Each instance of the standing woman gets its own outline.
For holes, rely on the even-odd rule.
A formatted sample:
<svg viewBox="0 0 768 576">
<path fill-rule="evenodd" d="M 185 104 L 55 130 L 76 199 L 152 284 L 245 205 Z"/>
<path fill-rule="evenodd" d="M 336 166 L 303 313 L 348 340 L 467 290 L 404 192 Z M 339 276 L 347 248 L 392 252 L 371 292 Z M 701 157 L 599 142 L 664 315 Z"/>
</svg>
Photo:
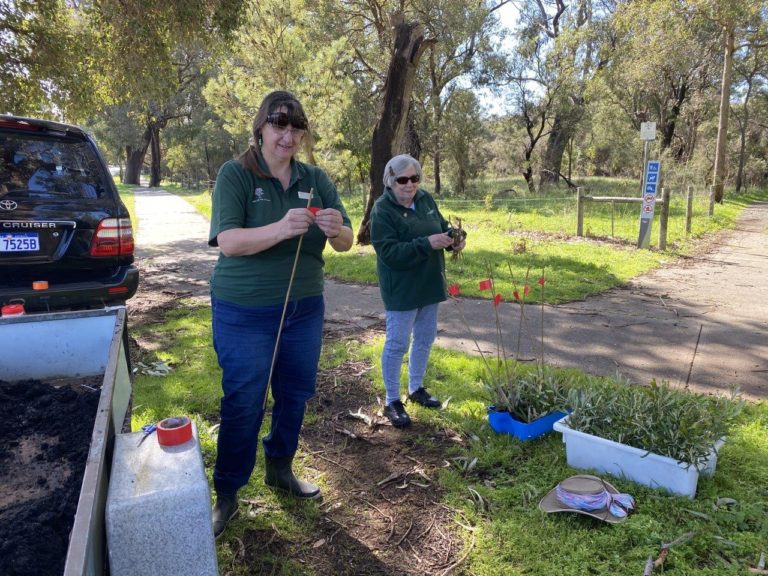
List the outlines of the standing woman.
<svg viewBox="0 0 768 576">
<path fill-rule="evenodd" d="M 247 483 L 254 467 L 271 363 L 296 252 L 303 237 L 271 382 L 273 405 L 270 432 L 262 441 L 265 455 L 265 483 L 300 498 L 318 497 L 318 486 L 296 478 L 291 470 L 307 401 L 315 392 L 315 380 L 320 353 L 324 311 L 322 253 L 327 241 L 335 251 L 349 251 L 353 241 L 352 226 L 332 182 L 322 169 L 294 159 L 301 146 L 312 146 L 308 121 L 299 101 L 289 92 L 274 91 L 265 97 L 253 122 L 251 146 L 237 159 L 226 162 L 219 171 L 213 196 L 209 244 L 221 250 L 211 280 L 213 344 L 222 370 L 221 418 L 216 461 L 213 477 L 217 498 L 213 513 L 214 533 L 218 537 L 237 510 L 237 491 Z M 311 194 L 311 209 L 306 209 Z"/>
<path fill-rule="evenodd" d="M 440 401 L 425 390 L 423 381 L 432 345 L 436 336 L 438 303 L 447 299 L 444 278 L 444 250 L 453 247 L 452 230 L 441 214 L 432 196 L 417 186 L 422 177 L 420 162 L 405 154 L 393 157 L 386 165 L 383 178 L 385 191 L 375 204 L 371 214 L 371 240 L 377 255 L 377 267 L 380 289 L 386 312 L 386 338 L 382 354 L 382 370 L 386 393 L 386 404 L 384 413 L 395 427 L 404 427 L 410 424 L 410 419 L 400 399 L 400 373 L 404 355 L 409 349 L 409 400 L 430 408 L 440 407 Z M 455 250 L 463 250 L 464 244 L 463 238 Z"/>
</svg>

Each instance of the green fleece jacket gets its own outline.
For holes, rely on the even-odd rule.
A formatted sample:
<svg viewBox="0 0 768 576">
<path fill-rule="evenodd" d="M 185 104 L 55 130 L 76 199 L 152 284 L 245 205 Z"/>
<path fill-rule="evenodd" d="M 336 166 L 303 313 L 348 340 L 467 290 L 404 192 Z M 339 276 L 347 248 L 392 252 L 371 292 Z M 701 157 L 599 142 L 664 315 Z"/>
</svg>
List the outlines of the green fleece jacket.
<svg viewBox="0 0 768 576">
<path fill-rule="evenodd" d="M 419 189 L 415 195 L 413 208 L 406 208 L 399 204 L 390 188 L 385 188 L 383 195 L 377 200 L 371 214 L 371 240 L 377 255 L 377 268 L 380 290 L 386 310 L 393 311 L 411 310 L 443 301 L 447 298 L 444 277 L 444 259 L 443 250 L 433 250 L 427 236 L 448 231 L 449 224 L 440 213 L 433 198 L 426 191 Z"/>
</svg>

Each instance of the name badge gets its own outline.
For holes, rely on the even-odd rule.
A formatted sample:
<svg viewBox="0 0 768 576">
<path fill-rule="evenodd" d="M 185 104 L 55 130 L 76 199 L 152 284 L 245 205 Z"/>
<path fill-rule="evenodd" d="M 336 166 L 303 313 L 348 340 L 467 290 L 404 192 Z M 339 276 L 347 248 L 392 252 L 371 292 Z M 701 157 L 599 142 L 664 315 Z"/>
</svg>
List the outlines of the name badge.
<svg viewBox="0 0 768 576">
<path fill-rule="evenodd" d="M 298 194 L 298 198 L 301 199 L 305 200 L 309 200 L 312 196 L 311 192 L 305 192 L 299 191 Z"/>
</svg>

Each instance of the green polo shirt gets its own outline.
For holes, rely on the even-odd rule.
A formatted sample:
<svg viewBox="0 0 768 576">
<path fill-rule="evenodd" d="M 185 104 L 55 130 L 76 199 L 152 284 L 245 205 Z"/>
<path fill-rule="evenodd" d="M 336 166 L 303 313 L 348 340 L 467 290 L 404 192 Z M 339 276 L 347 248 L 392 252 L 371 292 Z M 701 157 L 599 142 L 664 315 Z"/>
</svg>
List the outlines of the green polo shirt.
<svg viewBox="0 0 768 576">
<path fill-rule="evenodd" d="M 335 208 L 341 212 L 345 226 L 351 227 L 351 223 L 332 182 L 323 170 L 313 165 L 293 161 L 289 188 L 285 191 L 277 178 L 260 178 L 244 168 L 237 160 L 231 160 L 223 165 L 218 174 L 213 194 L 209 245 L 217 246 L 217 234 L 230 229 L 261 227 L 278 221 L 283 218 L 289 209 L 306 207 L 309 190 L 314 189 L 311 205 L 321 208 Z M 211 278 L 211 291 L 216 298 L 244 306 L 261 306 L 282 303 L 285 299 L 299 239 L 295 236 L 256 254 L 241 256 L 226 256 L 220 253 Z M 326 244 L 326 236 L 316 225 L 312 225 L 304 235 L 291 293 L 290 300 L 320 295 L 323 291 L 323 251 Z"/>
<path fill-rule="evenodd" d="M 406 208 L 399 204 L 390 188 L 385 188 L 383 195 L 376 201 L 371 214 L 371 240 L 377 255 L 377 269 L 381 294 L 386 310 L 395 311 L 411 310 L 446 300 L 444 273 L 445 266 L 443 250 L 433 250 L 427 236 L 447 231 L 450 226 L 440 213 L 432 196 L 420 188 L 416 193 L 412 208 Z"/>
</svg>

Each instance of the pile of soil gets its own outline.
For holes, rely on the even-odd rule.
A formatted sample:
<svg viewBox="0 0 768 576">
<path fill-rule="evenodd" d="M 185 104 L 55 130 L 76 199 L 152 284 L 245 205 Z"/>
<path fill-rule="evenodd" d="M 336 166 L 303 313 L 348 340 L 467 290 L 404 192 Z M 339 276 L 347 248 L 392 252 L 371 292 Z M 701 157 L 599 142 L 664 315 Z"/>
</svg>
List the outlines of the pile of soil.
<svg viewBox="0 0 768 576">
<path fill-rule="evenodd" d="M 76 511 L 99 399 L 101 379 L 89 378 L 56 386 L 35 380 L 28 380 L 11 383 L 0 381 L 0 465 L 0 574 L 7 576 L 26 575 L 59 576 L 63 573 L 72 526 Z"/>
</svg>

